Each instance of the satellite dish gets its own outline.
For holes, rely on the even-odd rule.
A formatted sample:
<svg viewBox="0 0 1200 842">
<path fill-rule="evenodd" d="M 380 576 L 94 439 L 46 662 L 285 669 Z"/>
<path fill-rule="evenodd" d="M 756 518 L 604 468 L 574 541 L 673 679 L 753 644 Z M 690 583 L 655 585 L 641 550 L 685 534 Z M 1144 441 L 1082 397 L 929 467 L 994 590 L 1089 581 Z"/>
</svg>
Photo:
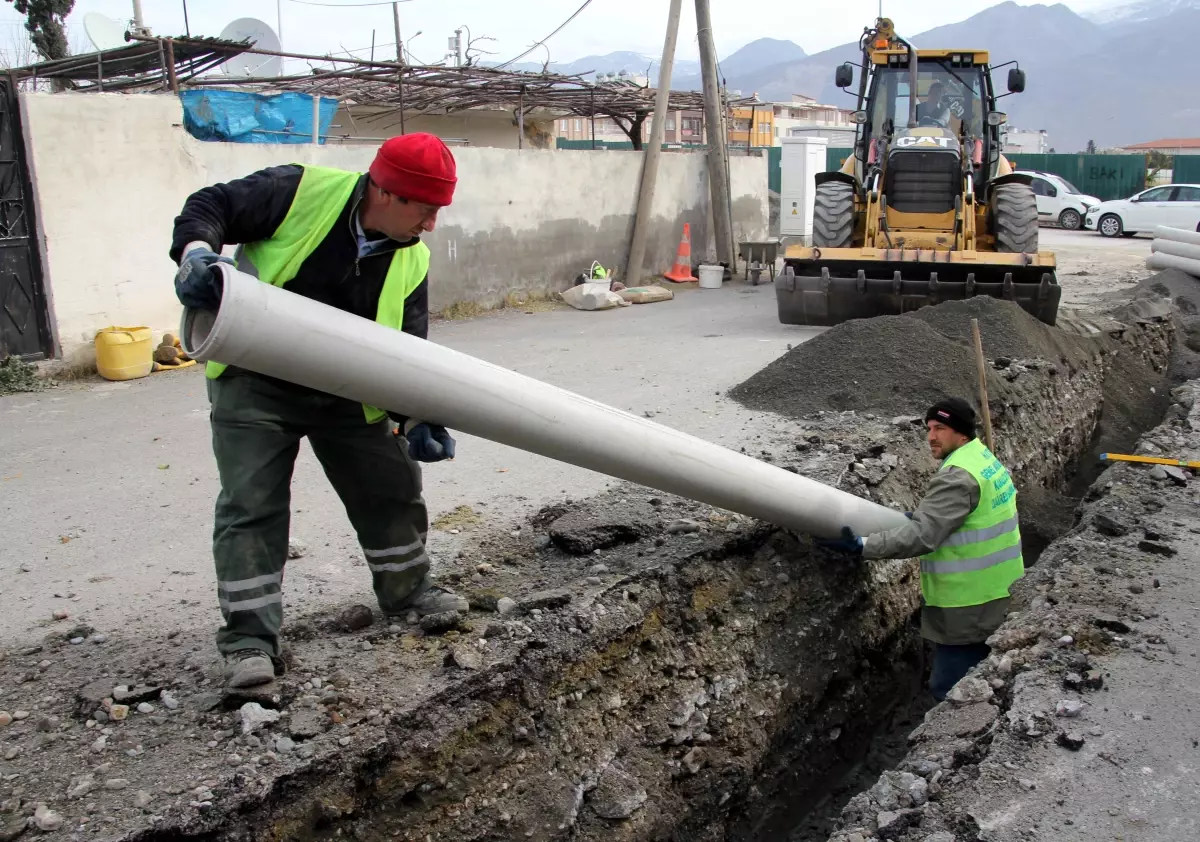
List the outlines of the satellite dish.
<svg viewBox="0 0 1200 842">
<path fill-rule="evenodd" d="M 95 12 L 84 15 L 83 24 L 86 34 L 97 51 L 108 50 L 126 46 L 125 33 L 125 27 L 116 21 Z"/>
<path fill-rule="evenodd" d="M 219 37 L 223 40 L 252 42 L 256 48 L 268 51 L 277 52 L 281 50 L 280 40 L 272 28 L 265 22 L 252 18 L 241 18 L 231 22 L 222 31 Z M 247 77 L 274 77 L 282 74 L 282 59 L 277 56 L 268 56 L 252 53 L 243 53 L 223 63 L 221 68 L 225 75 Z"/>
</svg>

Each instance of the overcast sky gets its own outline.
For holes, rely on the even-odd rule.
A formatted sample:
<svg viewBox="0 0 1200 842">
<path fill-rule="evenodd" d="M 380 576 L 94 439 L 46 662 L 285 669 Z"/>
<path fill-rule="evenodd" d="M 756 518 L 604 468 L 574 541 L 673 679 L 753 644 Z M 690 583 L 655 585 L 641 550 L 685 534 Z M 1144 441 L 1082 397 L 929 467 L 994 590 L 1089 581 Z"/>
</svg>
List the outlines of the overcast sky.
<svg viewBox="0 0 1200 842">
<path fill-rule="evenodd" d="M 256 17 L 281 30 L 284 50 L 317 54 L 347 50 L 367 58 L 374 30 L 378 58 L 395 56 L 392 4 L 364 5 L 368 0 L 187 0 L 191 34 L 216 36 L 233 18 Z M 402 35 L 416 59 L 432 64 L 442 59 L 454 29 L 465 24 L 474 37 L 487 35 L 497 40 L 484 44 L 500 60 L 509 60 L 546 36 L 578 9 L 583 0 L 406 0 L 400 4 Z M 792 40 L 811 54 L 855 39 L 878 12 L 878 0 L 712 0 L 714 36 L 722 58 L 752 40 L 765 36 Z M 593 0 L 579 16 L 546 43 L 553 61 L 568 61 L 591 54 L 628 50 L 656 55 L 661 52 L 668 0 Z M 896 20 L 899 31 L 913 33 L 966 18 L 994 4 L 996 0 L 883 0 L 884 12 Z M 77 0 L 68 24 L 72 46 L 82 50 L 90 47 L 81 25 L 85 13 L 96 12 L 124 22 L 132 16 L 132 0 Z M 175 35 L 184 33 L 183 0 L 142 0 L 145 22 L 156 34 Z M 697 58 L 694 4 L 684 0 L 677 57 Z M 9 50 L 23 19 L 8 2 L 0 3 L 0 49 Z M 1066 4 L 1079 11 L 1116 4 L 1111 0 L 1071 0 Z M 547 50 L 539 48 L 528 60 L 544 60 Z"/>
</svg>

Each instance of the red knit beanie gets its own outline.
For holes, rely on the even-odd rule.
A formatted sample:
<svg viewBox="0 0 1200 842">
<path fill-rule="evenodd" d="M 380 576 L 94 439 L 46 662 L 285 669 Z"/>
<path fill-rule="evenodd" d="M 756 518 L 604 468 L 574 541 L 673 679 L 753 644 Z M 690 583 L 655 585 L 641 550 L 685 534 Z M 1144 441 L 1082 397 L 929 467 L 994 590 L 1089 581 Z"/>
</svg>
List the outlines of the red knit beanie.
<svg viewBox="0 0 1200 842">
<path fill-rule="evenodd" d="M 397 197 L 440 207 L 451 205 L 456 182 L 456 164 L 450 149 L 436 136 L 425 133 L 414 133 L 391 138 L 382 145 L 369 169 L 370 176 L 376 184 Z"/>
</svg>

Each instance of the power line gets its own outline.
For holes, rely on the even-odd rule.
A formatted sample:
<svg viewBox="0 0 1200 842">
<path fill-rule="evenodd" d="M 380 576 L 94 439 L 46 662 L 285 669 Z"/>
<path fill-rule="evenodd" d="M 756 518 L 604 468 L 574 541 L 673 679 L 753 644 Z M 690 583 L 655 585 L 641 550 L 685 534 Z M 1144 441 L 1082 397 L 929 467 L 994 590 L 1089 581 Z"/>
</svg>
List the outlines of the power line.
<svg viewBox="0 0 1200 842">
<path fill-rule="evenodd" d="M 391 6 L 394 0 L 373 0 L 373 2 L 357 2 L 347 3 L 325 2 L 317 2 L 317 0 L 288 0 L 291 2 L 304 5 L 334 8 L 351 8 L 362 7 Z M 395 0 L 395 2 L 411 2 L 414 0 Z"/>
<path fill-rule="evenodd" d="M 505 63 L 499 65 L 497 69 L 502 69 L 520 60 L 531 53 L 545 42 L 551 38 L 564 28 L 580 14 L 593 0 L 585 0 L 581 6 L 565 21 L 553 31 L 542 39 L 534 44 L 526 51 Z"/>
</svg>

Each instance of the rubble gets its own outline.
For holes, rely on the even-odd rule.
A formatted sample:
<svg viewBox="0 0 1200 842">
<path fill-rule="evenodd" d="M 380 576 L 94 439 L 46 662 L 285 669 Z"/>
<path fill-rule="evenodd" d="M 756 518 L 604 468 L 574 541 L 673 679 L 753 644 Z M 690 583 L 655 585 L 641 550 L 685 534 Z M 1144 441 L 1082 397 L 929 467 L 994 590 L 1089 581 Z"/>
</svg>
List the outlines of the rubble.
<svg viewBox="0 0 1200 842">
<path fill-rule="evenodd" d="M 10 725 L 26 752 L 16 759 L 27 801 L 42 798 L 75 826 L 93 803 L 128 838 L 391 838 L 398 828 L 411 839 L 572 839 L 751 838 L 787 838 L 798 818 L 797 794 L 837 791 L 842 768 L 868 755 L 876 732 L 919 687 L 923 654 L 911 619 L 918 606 L 915 563 L 905 561 L 833 566 L 802 537 L 687 501 L 620 484 L 606 493 L 464 543 L 463 558 L 441 563 L 440 575 L 496 581 L 495 613 L 454 614 L 390 626 L 337 627 L 337 610 L 303 617 L 312 633 L 287 637 L 285 672 L 255 700 L 223 699 L 208 628 L 144 644 L 114 632 L 103 651 L 56 642 L 43 653 L 7 656 L 0 666 L 0 688 L 22 688 L 21 704 L 38 716 L 59 716 L 61 740 L 34 761 L 32 723 Z M 1110 652 L 1133 653 L 1116 640 L 1149 622 L 1124 585 L 1103 589 L 1087 578 L 1069 592 L 1056 578 L 1086 561 L 1088 576 L 1099 561 L 1144 575 L 1126 556 L 1172 562 L 1085 528 L 1046 549 L 987 663 L 925 722 L 897 736 L 896 770 L 870 781 L 852 798 L 837 839 L 916 841 L 958 838 L 970 813 L 953 799 L 1000 760 L 995 744 L 1033 746 L 1067 757 L 1055 743 L 1063 727 L 1093 723 L 1053 717 L 1068 672 L 1078 676 L 1086 693 Z M 933 469 L 917 418 L 891 423 L 894 407 L 879 418 L 831 409 L 747 449 L 807 475 L 910 510 Z M 1033 353 L 1000 347 L 1022 371 L 997 405 L 1004 455 L 1032 482 L 1060 483 L 1071 460 L 1091 439 L 1103 390 L 1104 366 L 1071 339 L 1050 365 L 1033 364 Z M 1130 501 L 1122 481 L 1092 500 L 1133 529 L 1161 523 Z M 109 720 L 118 681 L 156 690 L 152 712 Z M 1119 633 L 1092 621 L 1101 614 L 1126 627 Z M 1003 780 L 1010 798 L 1018 777 L 1037 778 L 1022 771 Z M 1189 494 L 1192 489 L 1161 486 L 1154 495 Z M 38 691 L 25 694 L 24 675 L 37 675 Z M 103 667 L 85 662 L 88 652 L 106 654 Z M 43 657 L 56 659 L 49 673 L 38 669 Z M 126 789 L 105 789 L 109 780 L 128 781 Z"/>
</svg>

